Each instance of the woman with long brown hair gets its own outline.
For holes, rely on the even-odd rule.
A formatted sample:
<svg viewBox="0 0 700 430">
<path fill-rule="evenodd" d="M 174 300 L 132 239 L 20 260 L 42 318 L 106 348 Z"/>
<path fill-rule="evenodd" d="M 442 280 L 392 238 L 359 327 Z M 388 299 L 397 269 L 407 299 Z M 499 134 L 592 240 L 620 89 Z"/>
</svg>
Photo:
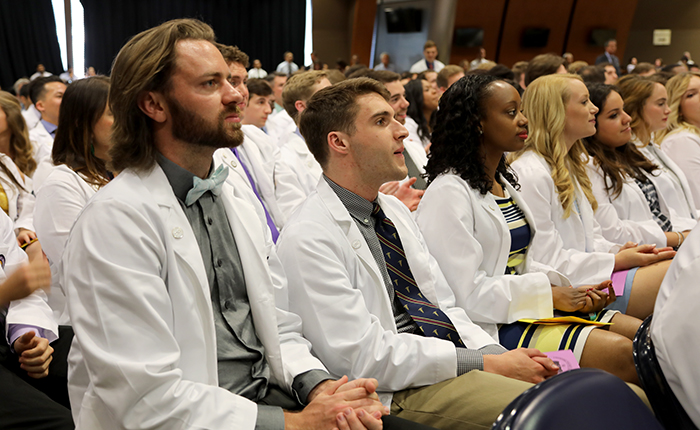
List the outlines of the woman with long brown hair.
<svg viewBox="0 0 700 430">
<path fill-rule="evenodd" d="M 694 221 L 687 224 L 670 212 L 663 195 L 659 194 L 651 180 L 658 170 L 658 166 L 643 156 L 632 141 L 631 117 L 625 112 L 623 100 L 617 87 L 598 83 L 588 84 L 591 100 L 600 109 L 596 117 L 596 134 L 583 140 L 591 157 L 586 167 L 598 205 L 594 216 L 601 226 L 603 236 L 612 242 L 623 243 L 628 241 L 678 247 Z"/>
<path fill-rule="evenodd" d="M 110 159 L 112 116 L 108 103 L 109 77 L 97 76 L 77 81 L 66 90 L 61 107 L 59 124 L 52 150 L 53 168 L 37 192 L 35 215 L 36 231 L 52 267 L 59 261 L 71 227 L 80 212 L 89 199 L 103 186 L 111 180 L 112 176 L 106 166 Z M 58 287 L 52 290 L 53 309 L 61 308 L 60 292 Z"/>
</svg>

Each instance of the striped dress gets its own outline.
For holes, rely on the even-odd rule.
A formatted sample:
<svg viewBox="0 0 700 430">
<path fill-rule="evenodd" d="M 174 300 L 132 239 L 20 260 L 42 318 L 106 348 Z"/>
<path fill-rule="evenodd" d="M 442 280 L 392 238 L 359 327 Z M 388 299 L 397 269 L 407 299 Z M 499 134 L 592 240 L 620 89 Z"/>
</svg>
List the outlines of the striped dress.
<svg viewBox="0 0 700 430">
<path fill-rule="evenodd" d="M 508 349 L 515 349 L 521 347 L 536 348 L 543 352 L 571 349 L 579 362 L 587 337 L 595 326 L 582 324 L 568 324 L 550 325 L 530 324 L 519 322 L 502 325 L 499 330 L 499 339 L 501 344 Z M 525 260 L 532 233 L 524 214 L 504 188 L 505 197 L 493 196 L 505 218 L 510 232 L 511 244 L 509 255 L 505 271 L 505 275 L 518 275 L 517 267 Z M 609 322 L 615 312 L 603 310 L 590 319 L 603 322 Z M 590 316 L 577 313 L 566 313 L 555 310 L 555 316 L 572 315 L 588 319 Z"/>
</svg>

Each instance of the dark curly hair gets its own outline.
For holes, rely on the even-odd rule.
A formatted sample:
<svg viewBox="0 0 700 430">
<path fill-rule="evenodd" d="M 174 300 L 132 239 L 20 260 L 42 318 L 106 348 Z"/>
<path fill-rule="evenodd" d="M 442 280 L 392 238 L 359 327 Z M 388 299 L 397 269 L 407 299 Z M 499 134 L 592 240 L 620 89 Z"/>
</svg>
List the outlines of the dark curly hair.
<svg viewBox="0 0 700 430">
<path fill-rule="evenodd" d="M 415 121 L 418 125 L 418 138 L 430 140 L 431 138 L 431 134 L 429 125 L 423 113 L 424 102 L 423 93 L 423 87 L 421 79 L 410 80 L 404 87 L 405 89 L 405 97 L 409 103 L 409 106 L 407 110 L 407 115 Z"/>
<path fill-rule="evenodd" d="M 652 174 L 658 167 L 641 154 L 634 143 L 630 142 L 616 148 L 611 148 L 598 140 L 598 132 L 593 136 L 583 139 L 584 144 L 590 156 L 592 156 L 595 164 L 600 167 L 606 180 L 606 191 L 612 199 L 619 197 L 627 177 L 646 181 L 645 172 Z M 591 102 L 599 108 L 596 118 L 604 111 L 606 101 L 611 92 L 621 93 L 618 87 L 599 83 L 587 83 Z M 598 122 L 596 122 L 596 130 L 598 127 Z"/>
<path fill-rule="evenodd" d="M 432 144 L 428 162 L 425 169 L 429 184 L 441 174 L 451 172 L 458 175 L 473 188 L 479 190 L 482 195 L 488 193 L 493 186 L 493 179 L 489 177 L 485 170 L 480 121 L 485 118 L 486 103 L 490 97 L 491 83 L 502 80 L 497 77 L 489 75 L 467 75 L 452 85 L 441 97 L 437 114 L 436 125 L 432 135 Z M 518 190 L 517 178 L 507 162 L 504 153 L 497 168 L 496 177 L 499 181 L 499 174 Z"/>
</svg>

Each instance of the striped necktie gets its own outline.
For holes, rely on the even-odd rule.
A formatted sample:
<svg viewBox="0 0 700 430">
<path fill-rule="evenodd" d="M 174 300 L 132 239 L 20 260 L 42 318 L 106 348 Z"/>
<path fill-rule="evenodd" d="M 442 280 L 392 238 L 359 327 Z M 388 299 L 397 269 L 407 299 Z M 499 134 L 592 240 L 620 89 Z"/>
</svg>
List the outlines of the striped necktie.
<svg viewBox="0 0 700 430">
<path fill-rule="evenodd" d="M 425 336 L 434 337 L 452 341 L 457 347 L 464 347 L 462 340 L 447 315 L 438 307 L 434 305 L 426 298 L 422 294 L 415 281 L 405 255 L 399 235 L 393 223 L 384 213 L 378 204 L 374 202 L 374 209 L 372 214 L 376 219 L 375 230 L 381 246 L 386 266 L 396 294 L 401 303 Z"/>
</svg>

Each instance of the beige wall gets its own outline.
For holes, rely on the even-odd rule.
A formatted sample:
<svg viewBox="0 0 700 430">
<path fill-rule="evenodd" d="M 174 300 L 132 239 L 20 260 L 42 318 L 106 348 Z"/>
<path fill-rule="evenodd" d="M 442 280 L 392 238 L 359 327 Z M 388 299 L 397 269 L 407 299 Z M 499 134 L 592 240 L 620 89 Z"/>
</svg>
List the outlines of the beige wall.
<svg viewBox="0 0 700 430">
<path fill-rule="evenodd" d="M 626 64 L 631 56 L 636 56 L 639 61 L 653 62 L 655 58 L 659 57 L 663 58 L 665 64 L 677 62 L 685 51 L 689 51 L 696 63 L 700 60 L 700 0 L 639 0 L 632 24 L 627 45 L 624 53 L 619 52 L 620 62 Z M 671 46 L 652 46 L 653 29 L 672 29 Z"/>
</svg>

